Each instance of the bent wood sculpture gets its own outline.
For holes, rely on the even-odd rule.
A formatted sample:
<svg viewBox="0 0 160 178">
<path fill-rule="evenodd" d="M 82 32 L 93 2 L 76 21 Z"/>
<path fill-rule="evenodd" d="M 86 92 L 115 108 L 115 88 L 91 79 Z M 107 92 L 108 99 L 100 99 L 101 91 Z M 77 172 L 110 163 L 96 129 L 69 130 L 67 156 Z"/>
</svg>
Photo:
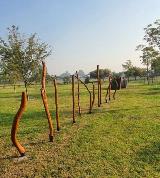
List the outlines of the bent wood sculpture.
<svg viewBox="0 0 160 178">
<path fill-rule="evenodd" d="M 17 149 L 19 152 L 21 156 L 21 157 L 25 156 L 25 149 L 19 142 L 16 137 L 17 132 L 19 124 L 20 118 L 21 120 L 22 115 L 25 110 L 27 103 L 27 96 L 25 92 L 22 92 L 21 104 L 19 109 L 17 113 L 14 118 L 11 131 L 11 139 L 13 144 Z"/>
<path fill-rule="evenodd" d="M 46 73 L 47 71 L 46 66 L 44 62 L 42 62 L 43 67 L 42 76 L 42 82 L 41 95 L 45 110 L 49 126 L 49 141 L 52 142 L 53 142 L 53 133 L 54 131 L 52 121 L 51 115 L 49 111 L 48 105 L 48 101 L 46 93 Z"/>
<path fill-rule="evenodd" d="M 90 99 L 89 106 L 89 115 L 92 111 L 92 108 L 94 103 L 95 95 L 93 95 L 93 101 L 92 98 L 92 94 L 87 85 L 79 78 L 78 79 L 76 75 L 75 78 L 81 83 L 82 83 L 87 90 L 89 94 Z M 94 87 L 93 88 L 94 90 Z"/>
</svg>

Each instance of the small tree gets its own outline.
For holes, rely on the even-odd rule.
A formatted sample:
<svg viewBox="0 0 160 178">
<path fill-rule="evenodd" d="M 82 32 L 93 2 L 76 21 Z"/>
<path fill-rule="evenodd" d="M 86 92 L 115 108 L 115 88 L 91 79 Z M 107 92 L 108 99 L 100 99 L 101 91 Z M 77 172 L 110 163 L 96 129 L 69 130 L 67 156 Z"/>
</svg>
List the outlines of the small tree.
<svg viewBox="0 0 160 178">
<path fill-rule="evenodd" d="M 136 50 L 140 50 L 142 52 L 141 59 L 142 62 L 145 66 L 146 64 L 147 76 L 148 83 L 149 85 L 149 80 L 150 70 L 154 70 L 155 72 L 159 67 L 160 69 L 160 61 L 159 63 L 160 57 L 160 20 L 157 20 L 151 24 L 149 24 L 145 29 L 144 27 L 145 34 L 143 40 L 143 44 L 139 45 L 136 49 Z"/>
<path fill-rule="evenodd" d="M 111 74 L 111 70 L 109 69 L 100 69 L 99 71 L 99 75 L 100 79 L 104 79 L 103 80 Z M 90 74 L 90 78 L 96 79 L 97 77 L 97 70 L 93 70 L 95 71 L 91 71 Z"/>
<path fill-rule="evenodd" d="M 134 65 L 132 69 L 133 71 L 133 75 L 136 81 L 137 77 L 141 77 L 141 68 L 135 66 Z"/>
<path fill-rule="evenodd" d="M 48 45 L 44 43 L 39 41 L 36 34 L 32 34 L 28 37 L 26 37 L 19 32 L 19 28 L 14 25 L 7 29 L 8 30 L 8 34 L 7 39 L 6 41 L 2 39 L 0 41 L 0 58 L 1 66 L 5 72 L 9 75 L 12 74 L 12 78 L 14 75 L 14 79 L 21 79 L 24 83 L 27 93 L 27 88 L 35 79 L 35 77 L 39 71 L 40 66 L 42 61 L 46 59 L 51 53 L 51 51 L 48 46 Z M 11 75 L 10 78 L 11 80 Z"/>
<path fill-rule="evenodd" d="M 87 84 L 90 82 L 90 78 L 87 76 L 85 79 L 84 83 Z"/>
<path fill-rule="evenodd" d="M 62 78 L 64 83 L 65 84 L 67 84 L 71 83 L 71 77 L 70 76 L 66 76 Z"/>
<path fill-rule="evenodd" d="M 85 74 L 83 70 L 79 70 L 78 73 L 78 75 L 80 78 L 85 76 Z"/>
<path fill-rule="evenodd" d="M 131 60 L 127 60 L 123 65 L 122 63 L 122 68 L 123 66 L 125 76 L 128 78 L 128 83 L 129 81 L 129 79 L 132 75 L 133 77 L 133 66 Z"/>
</svg>

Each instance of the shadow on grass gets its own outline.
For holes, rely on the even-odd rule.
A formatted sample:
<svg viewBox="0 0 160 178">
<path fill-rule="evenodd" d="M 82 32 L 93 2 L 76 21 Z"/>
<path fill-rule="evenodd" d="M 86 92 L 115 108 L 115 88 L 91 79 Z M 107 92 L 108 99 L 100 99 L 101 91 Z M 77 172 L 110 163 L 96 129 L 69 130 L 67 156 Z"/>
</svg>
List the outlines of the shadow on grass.
<svg viewBox="0 0 160 178">
<path fill-rule="evenodd" d="M 1 93 L 0 98 L 6 99 L 10 99 L 10 98 L 14 99 L 12 98 L 17 99 L 17 98 L 21 99 L 21 92 L 16 92 L 18 93 L 3 93 L 3 96 Z M 29 99 L 35 99 L 33 98 L 37 99 L 41 99 L 41 95 L 40 91 L 38 95 L 38 93 L 29 93 Z M 51 93 L 47 93 L 48 98 L 49 97 L 53 97 L 53 94 Z"/>
<path fill-rule="evenodd" d="M 125 113 L 125 111 L 134 111 L 134 112 L 142 110 L 147 109 L 159 108 L 160 106 L 160 104 L 158 107 L 157 105 L 155 106 L 141 107 L 138 106 L 129 108 L 125 108 L 121 109 L 123 108 L 114 109 L 102 108 L 103 109 L 95 108 L 93 109 L 93 113 L 105 113 L 108 114 L 106 113 L 113 114 L 123 113 L 121 112 Z M 128 114 L 127 112 L 126 115 Z"/>
<path fill-rule="evenodd" d="M 20 121 L 20 122 L 28 124 L 28 123 L 32 123 L 32 122 L 34 123 L 35 121 L 40 122 L 46 120 L 47 120 L 45 111 L 44 109 L 38 112 L 34 111 L 29 111 L 29 110 L 25 112 L 24 113 Z M 0 126 L 5 127 L 9 127 L 11 128 L 13 122 L 14 116 L 15 118 L 16 113 L 0 113 Z M 60 110 L 59 114 L 60 118 L 60 123 L 64 123 L 65 120 L 72 119 L 72 110 Z M 50 110 L 51 116 L 54 123 L 55 126 L 56 115 L 55 110 Z M 76 118 L 78 116 L 77 112 L 76 114 Z"/>
<path fill-rule="evenodd" d="M 21 122 L 25 121 L 29 121 L 34 119 L 35 120 L 41 120 L 42 117 L 45 117 L 45 113 L 44 111 L 38 112 L 33 112 L 29 111 L 31 112 L 25 112 L 23 116 L 22 117 L 20 122 L 23 121 Z M 1 126 L 5 126 L 5 127 L 7 126 L 11 126 L 14 118 L 16 114 L 17 113 L 0 113 L 1 117 L 0 118 L 0 124 Z"/>
<path fill-rule="evenodd" d="M 138 93 L 140 95 L 144 95 L 148 96 L 159 95 L 160 97 L 160 92 L 156 91 L 154 91 L 150 92 L 152 91 L 148 92 Z"/>
<path fill-rule="evenodd" d="M 21 99 L 21 93 L 18 94 L 20 95 L 14 94 L 6 94 L 8 95 L 4 94 L 2 95 L 1 93 L 0 98 L 1 99 L 12 99 L 10 98 L 14 99 L 12 98 L 17 99 L 17 97 L 20 101 Z"/>
<path fill-rule="evenodd" d="M 140 92 L 137 94 L 144 95 L 160 95 L 160 88 L 158 87 L 154 87 L 156 88 L 148 88 L 146 92 Z"/>
<path fill-rule="evenodd" d="M 154 168 L 155 165 L 159 165 L 160 163 L 160 159 L 159 155 L 160 151 L 160 142 L 156 142 L 148 146 L 146 146 L 138 151 L 137 153 L 136 151 L 136 155 L 134 159 L 137 163 L 137 161 L 140 162 L 146 163 L 152 165 L 153 165 Z"/>
</svg>

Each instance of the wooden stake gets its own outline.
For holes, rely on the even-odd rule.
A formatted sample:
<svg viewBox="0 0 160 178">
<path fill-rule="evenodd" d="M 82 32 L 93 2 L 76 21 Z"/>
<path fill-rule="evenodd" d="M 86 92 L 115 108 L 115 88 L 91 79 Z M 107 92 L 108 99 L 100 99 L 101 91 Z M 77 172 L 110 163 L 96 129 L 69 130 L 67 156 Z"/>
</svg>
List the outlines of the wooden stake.
<svg viewBox="0 0 160 178">
<path fill-rule="evenodd" d="M 99 70 L 99 65 L 97 65 L 97 74 L 98 88 L 98 107 L 100 107 L 100 83 Z"/>
<path fill-rule="evenodd" d="M 57 85 L 56 78 L 54 78 L 54 84 L 55 94 L 55 98 L 56 112 L 56 119 L 57 127 L 57 131 L 61 130 L 60 129 L 59 116 L 59 111 L 58 102 L 58 98 Z"/>
<path fill-rule="evenodd" d="M 49 127 L 49 138 L 50 142 L 53 142 L 53 133 L 54 131 L 52 121 L 51 115 L 49 111 L 48 105 L 48 101 L 46 93 L 46 71 L 47 73 L 46 68 L 46 66 L 44 62 L 42 62 L 43 68 L 42 78 L 42 82 L 41 95 L 45 110 L 48 121 Z"/>
<path fill-rule="evenodd" d="M 111 99 L 111 76 L 109 76 L 109 102 Z"/>
<path fill-rule="evenodd" d="M 94 104 L 95 98 L 95 86 L 93 82 L 92 84 L 92 92 L 93 96 L 92 103 L 92 109 Z"/>
<path fill-rule="evenodd" d="M 99 80 L 100 84 L 99 82 L 100 86 L 100 106 L 102 103 L 102 86 L 101 79 Z"/>
<path fill-rule="evenodd" d="M 78 101 L 78 111 L 79 115 L 81 115 L 81 111 L 80 102 L 80 89 L 79 76 L 77 71 L 76 70 L 76 75 L 78 87 L 77 89 L 78 95 L 78 99 L 77 97 Z"/>
<path fill-rule="evenodd" d="M 13 144 L 17 149 L 19 152 L 21 156 L 21 157 L 25 156 L 25 151 L 24 147 L 20 144 L 16 137 L 17 129 L 18 131 L 19 122 L 26 107 L 27 103 L 27 96 L 25 92 L 22 92 L 21 104 L 19 109 L 13 121 L 11 132 L 11 139 Z"/>
<path fill-rule="evenodd" d="M 72 75 L 72 107 L 73 105 L 72 110 L 73 123 L 77 122 L 75 120 L 75 86 L 74 79 L 74 75 Z"/>
<path fill-rule="evenodd" d="M 92 95 L 90 91 L 89 95 L 90 93 L 90 103 L 89 114 L 93 113 L 92 112 Z"/>
</svg>

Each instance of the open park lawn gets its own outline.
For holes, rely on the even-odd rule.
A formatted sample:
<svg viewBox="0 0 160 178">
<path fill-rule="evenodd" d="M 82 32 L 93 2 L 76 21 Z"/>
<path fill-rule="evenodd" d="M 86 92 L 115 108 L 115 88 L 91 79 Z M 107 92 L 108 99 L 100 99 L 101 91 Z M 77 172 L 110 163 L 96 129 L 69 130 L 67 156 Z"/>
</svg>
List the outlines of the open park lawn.
<svg viewBox="0 0 160 178">
<path fill-rule="evenodd" d="M 13 119 L 19 107 L 21 98 L 21 92 L 25 89 L 22 87 L 17 87 L 15 94 L 12 87 L 0 88 L 0 178 L 12 178 L 35 177 L 39 178 L 43 177 L 68 178 L 135 178 L 139 177 L 152 178 L 160 178 L 160 85 L 153 84 L 149 86 L 141 83 L 131 82 L 127 88 L 117 92 L 115 101 L 113 98 L 109 104 L 103 101 L 102 107 L 98 108 L 96 102 L 92 114 L 82 113 L 82 116 L 76 116 L 76 124 L 72 124 L 72 116 L 71 112 L 72 104 L 72 98 L 67 98 L 65 92 L 71 85 L 60 85 L 61 95 L 59 99 L 60 117 L 61 130 L 57 133 L 56 128 L 54 98 L 54 89 L 52 85 L 48 86 L 47 91 L 49 99 L 49 105 L 52 115 L 53 123 L 55 130 L 54 143 L 48 142 L 48 125 L 40 94 L 40 86 L 33 86 L 29 88 L 30 98 L 25 112 L 20 123 L 17 136 L 19 141 L 26 148 L 26 155 L 28 159 L 21 162 L 15 162 L 14 158 L 19 156 L 18 152 L 11 142 L 10 137 L 10 133 Z M 86 92 L 82 93 L 81 101 L 85 103 L 87 108 L 88 98 Z M 102 91 L 105 93 L 105 86 Z M 67 101 L 64 100 L 66 96 Z"/>
</svg>

